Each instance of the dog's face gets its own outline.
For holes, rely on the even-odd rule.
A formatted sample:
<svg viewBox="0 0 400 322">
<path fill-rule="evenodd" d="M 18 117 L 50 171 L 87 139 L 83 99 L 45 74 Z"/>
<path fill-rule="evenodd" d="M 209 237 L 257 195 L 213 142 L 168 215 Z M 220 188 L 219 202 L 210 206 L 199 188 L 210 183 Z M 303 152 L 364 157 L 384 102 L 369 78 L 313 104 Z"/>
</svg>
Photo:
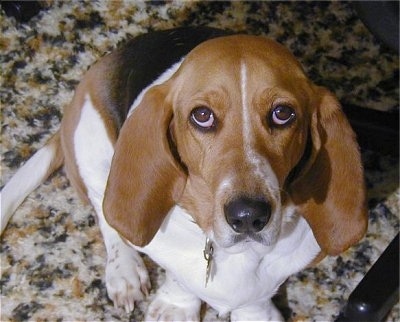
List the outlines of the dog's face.
<svg viewBox="0 0 400 322">
<path fill-rule="evenodd" d="M 142 246 L 150 242 L 170 209 L 177 203 L 186 209 L 203 231 L 220 246 L 226 248 L 251 242 L 266 246 L 274 244 L 279 236 L 283 211 L 290 203 L 307 220 L 323 252 L 335 254 L 350 246 L 362 236 L 366 228 L 365 195 L 360 157 L 354 135 L 335 98 L 326 90 L 311 83 L 294 57 L 284 48 L 272 40 L 251 36 L 230 36 L 207 41 L 193 50 L 170 80 L 149 90 L 123 127 L 117 144 L 105 197 L 104 207 L 107 220 L 124 237 L 136 245 Z"/>
<path fill-rule="evenodd" d="M 229 247 L 241 242 L 255 241 L 269 246 L 276 241 L 281 225 L 283 204 L 286 199 L 284 190 L 286 179 L 300 160 L 305 150 L 310 119 L 310 86 L 299 65 L 287 51 L 275 43 L 270 43 L 255 37 L 249 43 L 238 37 L 234 39 L 218 40 L 218 51 L 212 42 L 207 43 L 191 53 L 172 82 L 173 132 L 178 152 L 188 171 L 187 182 L 182 198 L 178 201 L 194 218 L 201 228 L 221 246 Z"/>
</svg>

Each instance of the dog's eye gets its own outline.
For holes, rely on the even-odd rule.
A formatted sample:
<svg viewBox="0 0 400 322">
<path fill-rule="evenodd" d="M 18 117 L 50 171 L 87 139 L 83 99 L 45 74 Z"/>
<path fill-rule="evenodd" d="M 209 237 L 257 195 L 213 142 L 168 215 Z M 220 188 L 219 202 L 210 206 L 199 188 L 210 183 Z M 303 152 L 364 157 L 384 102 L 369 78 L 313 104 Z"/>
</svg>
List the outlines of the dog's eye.
<svg viewBox="0 0 400 322">
<path fill-rule="evenodd" d="M 294 110 L 289 106 L 285 105 L 277 105 L 272 111 L 271 116 L 271 120 L 274 125 L 282 126 L 287 124 L 294 120 L 296 115 L 295 114 Z"/>
<path fill-rule="evenodd" d="M 209 108 L 204 106 L 200 106 L 192 110 L 190 118 L 193 124 L 202 129 L 209 130 L 207 129 L 212 129 L 215 125 L 216 120 L 213 111 Z"/>
</svg>

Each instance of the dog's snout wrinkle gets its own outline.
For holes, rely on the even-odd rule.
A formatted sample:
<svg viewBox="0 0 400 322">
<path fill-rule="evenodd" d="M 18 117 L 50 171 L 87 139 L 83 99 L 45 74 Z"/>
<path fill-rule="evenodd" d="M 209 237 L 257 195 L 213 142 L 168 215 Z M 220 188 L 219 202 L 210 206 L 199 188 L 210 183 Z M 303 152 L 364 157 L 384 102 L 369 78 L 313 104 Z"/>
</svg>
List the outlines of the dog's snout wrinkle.
<svg viewBox="0 0 400 322">
<path fill-rule="evenodd" d="M 249 234 L 260 232 L 267 224 L 271 216 L 271 204 L 262 199 L 254 199 L 246 197 L 240 197 L 229 202 L 225 205 L 224 210 L 226 219 L 229 225 L 236 233 Z"/>
</svg>

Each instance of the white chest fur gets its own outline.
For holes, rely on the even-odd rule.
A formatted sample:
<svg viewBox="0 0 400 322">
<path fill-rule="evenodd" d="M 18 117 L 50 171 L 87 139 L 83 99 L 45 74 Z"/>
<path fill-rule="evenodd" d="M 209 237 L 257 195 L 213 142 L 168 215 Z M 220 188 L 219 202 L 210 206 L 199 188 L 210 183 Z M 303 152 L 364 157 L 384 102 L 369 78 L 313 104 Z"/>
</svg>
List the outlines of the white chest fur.
<svg viewBox="0 0 400 322">
<path fill-rule="evenodd" d="M 269 300 L 287 277 L 297 272 L 310 263 L 320 250 L 310 228 L 303 218 L 296 216 L 290 221 L 284 223 L 278 243 L 268 247 L 253 243 L 242 245 L 240 252 L 214 246 L 211 275 L 206 287 L 205 284 L 207 263 L 203 255 L 206 236 L 188 214 L 181 208 L 177 206 L 171 212 L 150 244 L 138 250 L 147 254 L 156 262 L 170 273 L 189 291 L 223 314 L 242 306 L 252 303 Z"/>
</svg>

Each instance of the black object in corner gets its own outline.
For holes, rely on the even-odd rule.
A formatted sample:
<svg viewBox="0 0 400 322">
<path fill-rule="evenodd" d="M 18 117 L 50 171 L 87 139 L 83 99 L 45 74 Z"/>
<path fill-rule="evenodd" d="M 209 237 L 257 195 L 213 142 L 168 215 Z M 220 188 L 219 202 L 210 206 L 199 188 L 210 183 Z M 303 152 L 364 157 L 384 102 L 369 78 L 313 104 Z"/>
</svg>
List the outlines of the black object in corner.
<svg viewBox="0 0 400 322">
<path fill-rule="evenodd" d="M 26 22 L 30 20 L 34 16 L 39 13 L 42 8 L 39 1 L 0 1 L 1 6 L 7 16 L 15 17 L 16 20 L 22 22 Z"/>
<path fill-rule="evenodd" d="M 399 299 L 399 234 L 398 234 L 371 268 L 349 297 L 348 302 L 342 313 L 335 322 L 366 321 L 371 321 L 378 322 L 384 319 Z"/>
</svg>

